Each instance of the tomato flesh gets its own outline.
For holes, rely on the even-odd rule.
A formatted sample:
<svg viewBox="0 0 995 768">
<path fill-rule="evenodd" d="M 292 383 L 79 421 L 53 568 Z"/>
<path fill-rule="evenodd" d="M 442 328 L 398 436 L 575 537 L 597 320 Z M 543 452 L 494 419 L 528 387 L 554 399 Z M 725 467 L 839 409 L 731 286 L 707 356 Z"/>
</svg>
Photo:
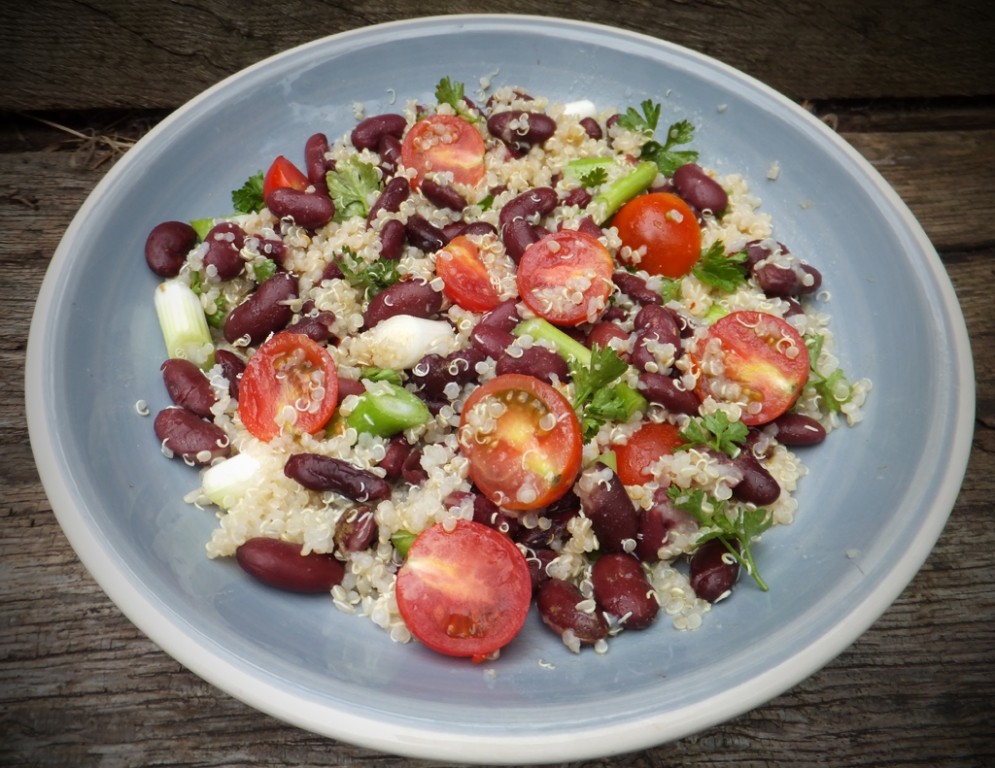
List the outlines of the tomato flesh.
<svg viewBox="0 0 995 768">
<path fill-rule="evenodd" d="M 525 374 L 502 374 L 478 387 L 467 400 L 462 411 L 459 433 L 460 448 L 469 461 L 469 476 L 480 492 L 497 505 L 507 510 L 520 511 L 543 507 L 562 497 L 573 484 L 580 469 L 582 446 L 580 425 L 571 404 L 559 391 L 543 381 Z"/>
<path fill-rule="evenodd" d="M 555 325 L 576 326 L 586 321 L 594 321 L 601 315 L 613 290 L 612 277 L 614 262 L 610 252 L 599 240 L 585 233 L 571 230 L 564 230 L 548 234 L 526 248 L 519 262 L 516 279 L 522 300 L 537 314 Z"/>
<path fill-rule="evenodd" d="M 652 274 L 662 275 L 670 278 L 678 278 L 687 274 L 701 256 L 701 231 L 694 212 L 683 199 L 671 193 L 656 192 L 635 197 L 622 206 L 610 222 L 617 228 L 622 243 L 635 251 L 643 247 L 645 251 L 641 257 L 629 257 L 629 264 Z"/>
<path fill-rule="evenodd" d="M 714 323 L 703 340 L 696 344 L 691 356 L 700 374 L 696 392 L 701 399 L 711 396 L 718 400 L 726 400 L 743 404 L 742 422 L 750 426 L 766 424 L 789 410 L 801 393 L 808 379 L 810 363 L 807 347 L 798 331 L 785 320 L 767 313 L 743 310 L 730 313 Z M 709 360 L 713 353 L 708 341 L 716 338 L 721 344 L 719 353 L 722 373 L 709 375 Z M 733 396 L 738 388 L 738 396 Z"/>
<path fill-rule="evenodd" d="M 291 188 L 304 191 L 309 185 L 309 181 L 306 175 L 289 160 L 285 156 L 279 155 L 273 162 L 264 177 L 263 190 L 264 198 L 268 198 L 273 191 L 280 188 Z"/>
<path fill-rule="evenodd" d="M 416 537 L 397 575 L 396 594 L 398 609 L 409 631 L 429 648 L 443 654 L 481 661 L 509 643 L 523 627 L 530 607 L 532 587 L 528 566 L 522 553 L 511 540 L 494 529 L 474 521 L 459 520 L 451 531 L 441 524 L 430 526 Z"/>
<path fill-rule="evenodd" d="M 479 255 L 479 249 L 468 237 L 460 235 L 454 238 L 436 254 L 436 272 L 443 281 L 443 292 L 452 301 L 461 307 L 472 312 L 480 313 L 492 310 L 500 304 L 500 299 L 491 281 L 490 275 Z"/>
<path fill-rule="evenodd" d="M 455 183 L 476 186 L 485 176 L 485 142 L 476 128 L 464 119 L 454 115 L 437 114 L 424 117 L 412 125 L 402 141 L 401 158 L 404 167 L 415 170 L 416 174 L 411 181 L 412 187 L 417 189 L 426 175 L 438 173 L 451 173 Z"/>
<path fill-rule="evenodd" d="M 245 427 L 260 440 L 269 441 L 283 432 L 297 434 L 318 432 L 328 422 L 337 404 L 338 394 L 337 370 L 333 359 L 324 347 L 305 335 L 286 331 L 274 335 L 262 344 L 248 361 L 240 383 L 238 413 Z"/>
<path fill-rule="evenodd" d="M 646 422 L 624 442 L 613 446 L 616 457 L 618 475 L 624 485 L 642 485 L 654 479 L 649 468 L 664 455 L 672 454 L 677 446 L 684 442 L 680 436 L 678 427 L 669 423 Z"/>
</svg>

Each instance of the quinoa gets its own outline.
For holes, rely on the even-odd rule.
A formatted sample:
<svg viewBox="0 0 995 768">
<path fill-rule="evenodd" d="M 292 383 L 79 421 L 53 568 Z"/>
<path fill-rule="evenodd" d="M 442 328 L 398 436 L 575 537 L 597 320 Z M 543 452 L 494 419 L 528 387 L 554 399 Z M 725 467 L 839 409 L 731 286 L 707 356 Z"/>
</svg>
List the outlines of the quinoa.
<svg viewBox="0 0 995 768">
<path fill-rule="evenodd" d="M 650 136 L 611 119 L 618 107 L 604 108 L 594 116 L 603 136 L 593 137 L 568 106 L 503 85 L 488 93 L 488 109 L 537 111 L 554 119 L 556 130 L 542 143 L 514 152 L 490 134 L 482 118 L 471 124 L 487 145 L 483 179 L 477 184 L 461 183 L 445 172 L 434 178 L 466 199 L 462 212 L 436 205 L 416 190 L 393 210 L 382 210 L 368 222 L 362 215 L 332 221 L 312 231 L 263 209 L 229 218 L 246 232 L 243 272 L 223 282 L 205 262 L 207 243 L 193 247 L 177 279 L 195 287 L 208 317 L 237 306 L 254 292 L 271 253 L 266 243 L 282 242 L 281 268 L 298 277 L 298 296 L 287 303 L 297 321 L 330 312 L 328 351 L 342 380 L 361 381 L 368 396 L 385 396 L 390 386 L 364 378 L 371 368 L 393 370 L 404 387 L 419 395 L 416 376 L 426 353 L 442 357 L 473 347 L 473 331 L 485 314 L 463 308 L 447 296 L 437 270 L 437 253 L 406 243 L 395 265 L 398 278 L 424 281 L 442 296 L 439 317 L 448 327 L 427 350 L 394 347 L 379 329 L 364 326 L 369 289 L 332 268 L 346 253 L 360 269 L 381 263 L 381 233 L 389 222 L 421 218 L 440 230 L 458 222 L 480 222 L 501 231 L 500 210 L 522 193 L 540 186 L 556 189 L 558 205 L 534 221 L 548 229 L 583 230 L 599 200 L 583 203 L 583 181 L 566 171 L 568 162 L 589 158 L 610 158 L 601 187 L 612 184 L 632 169 L 622 158 L 639 156 Z M 417 453 L 417 482 L 394 481 L 389 497 L 375 503 L 376 539 L 361 551 L 343 552 L 335 533 L 356 515 L 357 502 L 335 492 L 309 490 L 283 472 L 288 456 L 304 452 L 342 460 L 381 477 L 392 439 L 356 430 L 347 420 L 361 399 L 356 393 L 342 397 L 330 426 L 313 435 L 288 429 L 269 441 L 258 440 L 244 424 L 223 367 L 217 363 L 206 372 L 216 399 L 210 417 L 226 434 L 232 454 L 246 454 L 258 461 L 258 472 L 219 506 L 212 503 L 201 486 L 187 493 L 185 501 L 216 512 L 218 524 L 205 548 L 208 558 L 232 557 L 247 540 L 263 536 L 300 544 L 301 552 L 334 554 L 346 565 L 342 581 L 331 589 L 330 602 L 340 611 L 369 618 L 397 643 L 413 639 L 399 612 L 394 586 L 402 559 L 393 537 L 474 518 L 473 485 L 458 431 L 462 416 L 479 435 L 495 430 L 495 404 L 484 400 L 468 415 L 462 406 L 475 388 L 497 376 L 497 360 L 489 356 L 475 362 L 468 382 L 450 381 L 426 420 L 398 436 Z M 745 309 L 782 318 L 817 351 L 810 365 L 819 382 L 830 382 L 835 403 L 827 403 L 826 388 L 806 384 L 792 410 L 817 421 L 827 431 L 858 423 L 871 382 L 842 377 L 824 290 L 802 303 L 763 292 L 752 274 L 733 290 L 719 290 L 694 272 L 672 281 L 641 269 L 646 250 L 628 248 L 609 219 L 596 239 L 661 299 L 660 303 L 696 327 L 701 339 L 714 318 Z M 643 568 L 663 618 L 679 631 L 697 629 L 713 605 L 695 594 L 686 565 L 705 527 L 688 515 L 674 514 L 664 543 Z M 779 250 L 773 222 L 741 174 L 721 174 L 703 165 L 704 172 L 726 192 L 729 203 L 721 215 L 701 215 L 701 250 L 717 245 L 732 255 L 759 241 L 771 252 L 766 263 L 790 266 L 795 256 Z M 741 506 L 732 492 L 742 475 L 713 451 L 692 448 L 660 456 L 651 464 L 649 481 L 625 486 L 635 509 L 644 515 L 668 488 L 701 490 L 718 502 Z M 520 512 L 503 509 L 522 531 L 560 531 L 551 545 L 556 552 L 540 577 L 570 580 L 584 596 L 580 611 L 599 611 L 592 590 L 591 567 L 601 545 L 583 506 L 563 524 L 544 508 Z M 592 278 L 579 275 L 538 292 L 539 306 L 579 306 L 585 330 L 610 311 L 624 338 L 613 338 L 607 345 L 622 357 L 633 354 L 638 300 L 613 286 L 608 301 L 586 299 Z M 615 471 L 596 463 L 649 422 L 687 427 L 691 417 L 654 402 L 627 418 L 606 420 L 584 441 L 578 487 L 606 481 Z M 807 469 L 796 454 L 778 440 L 776 427 L 759 426 L 751 449 L 782 491 L 766 508 L 774 526 L 791 524 L 799 510 L 793 494 Z M 700 376 L 724 374 L 720 344 L 713 338 L 697 366 L 675 343 L 649 341 L 647 372 L 671 374 L 684 390 L 695 390 Z M 498 301 L 514 300 L 520 320 L 536 317 L 519 295 L 515 264 L 499 235 L 470 234 Z M 726 380 L 701 402 L 701 415 L 721 413 L 734 422 L 750 411 L 738 384 Z M 329 168 L 359 160 L 376 168 L 383 160 L 376 151 L 354 149 L 348 133 L 332 140 L 326 158 Z M 518 334 L 506 349 L 508 357 L 519 358 L 536 346 L 555 350 L 555 344 L 526 334 Z M 247 338 L 228 344 L 218 334 L 216 342 L 247 360 L 256 350 Z M 553 377 L 552 384 L 570 400 L 576 392 L 572 378 Z M 402 109 L 410 127 L 425 108 L 412 99 Z M 619 380 L 637 390 L 640 373 L 630 365 Z M 581 641 L 570 629 L 561 637 L 568 650 L 581 651 Z M 608 616 L 612 637 L 625 631 L 625 617 Z M 535 488 L 509 489 L 520 502 L 535 498 Z M 661 170 L 651 186 L 672 190 L 672 179 Z M 401 164 L 395 175 L 413 180 L 415 172 Z M 452 103 L 434 107 L 439 114 L 458 114 Z M 539 562 L 529 545 L 518 543 L 526 559 Z M 372 190 L 364 204 L 373 206 L 380 192 Z M 599 640 L 594 651 L 604 653 L 610 644 Z M 633 553 L 638 541 L 629 539 L 624 550 Z M 356 105 L 357 121 L 366 113 Z"/>
</svg>

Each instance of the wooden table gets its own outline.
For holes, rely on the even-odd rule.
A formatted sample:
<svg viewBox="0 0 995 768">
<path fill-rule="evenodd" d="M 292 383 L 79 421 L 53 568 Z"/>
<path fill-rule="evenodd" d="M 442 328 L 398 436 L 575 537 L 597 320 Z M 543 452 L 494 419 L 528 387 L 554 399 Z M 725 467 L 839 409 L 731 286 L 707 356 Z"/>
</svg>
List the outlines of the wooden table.
<svg viewBox="0 0 995 768">
<path fill-rule="evenodd" d="M 987 0 L 889 2 L 870 0 L 716 0 L 705 4 L 658 0 L 508 0 L 504 3 L 360 0 L 339 4 L 290 0 L 280 3 L 187 2 L 37 0 L 5 4 L 0 62 L 0 305 L 8 320 L 0 328 L 0 607 L 0 764 L 70 766 L 391 766 L 440 765 L 390 757 L 306 733 L 258 713 L 202 681 L 159 650 L 118 611 L 83 569 L 55 521 L 32 461 L 23 407 L 23 363 L 32 306 L 52 254 L 75 211 L 118 156 L 165 114 L 216 81 L 263 57 L 322 35 L 403 17 L 458 12 L 514 12 L 548 14 L 621 25 L 679 43 L 725 61 L 769 83 L 818 114 L 871 161 L 907 202 L 936 246 L 958 293 L 973 343 L 978 387 L 976 431 L 970 465 L 949 524 L 919 575 L 871 630 L 823 670 L 759 709 L 680 742 L 620 758 L 587 761 L 573 766 L 781 765 L 886 766 L 978 766 L 995 764 L 995 314 L 992 301 L 995 282 L 995 13 Z"/>
</svg>

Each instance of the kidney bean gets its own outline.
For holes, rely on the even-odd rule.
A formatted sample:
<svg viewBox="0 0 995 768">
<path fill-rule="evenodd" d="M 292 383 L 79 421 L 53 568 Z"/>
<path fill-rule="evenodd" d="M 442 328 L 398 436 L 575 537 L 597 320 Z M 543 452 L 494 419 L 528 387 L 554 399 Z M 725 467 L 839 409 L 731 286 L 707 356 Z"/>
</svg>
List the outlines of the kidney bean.
<svg viewBox="0 0 995 768">
<path fill-rule="evenodd" d="M 441 293 L 433 289 L 428 282 L 420 278 L 415 278 L 408 280 L 403 280 L 387 287 L 371 299 L 364 313 L 364 323 L 366 328 L 371 328 L 387 318 L 402 314 L 428 319 L 438 314 L 442 310 L 443 298 Z"/>
<path fill-rule="evenodd" d="M 471 493 L 473 504 L 473 520 L 496 530 L 512 538 L 516 535 L 519 527 L 518 520 L 502 512 L 498 506 L 481 494 L 475 492 Z"/>
<path fill-rule="evenodd" d="M 299 453 L 291 456 L 287 461 L 284 468 L 285 475 L 311 490 L 323 492 L 332 491 L 358 502 L 376 502 L 389 498 L 391 491 L 390 483 L 370 471 L 355 466 L 341 459 L 310 453 Z"/>
<path fill-rule="evenodd" d="M 604 234 L 602 229 L 594 220 L 592 216 L 584 216 L 578 220 L 577 231 L 584 233 L 596 239 L 601 238 Z"/>
<path fill-rule="evenodd" d="M 165 221 L 153 227 L 146 240 L 144 252 L 147 264 L 153 273 L 166 278 L 176 277 L 183 265 L 190 250 L 197 244 L 198 238 L 197 233 L 189 223 L 178 221 Z"/>
<path fill-rule="evenodd" d="M 293 274 L 286 272 L 278 272 L 260 285 L 255 292 L 240 304 L 231 310 L 224 322 L 223 333 L 226 340 L 233 344 L 241 338 L 248 337 L 251 344 L 258 344 L 270 334 L 284 328 L 293 317 L 293 312 L 287 304 L 289 300 L 296 298 L 298 288 L 297 279 Z"/>
<path fill-rule="evenodd" d="M 515 339 L 514 335 L 494 325 L 485 325 L 480 323 L 471 330 L 470 337 L 472 344 L 486 355 L 494 359 L 498 360 Z"/>
<path fill-rule="evenodd" d="M 540 239 L 533 226 L 526 219 L 514 219 L 502 228 L 502 239 L 506 252 L 515 264 L 519 263 L 527 247 Z"/>
<path fill-rule="evenodd" d="M 796 446 L 800 447 L 814 445 L 822 442 L 826 436 L 826 430 L 817 420 L 801 414 L 787 413 L 774 420 L 773 424 L 777 427 L 776 437 L 783 444 L 787 446 Z"/>
<path fill-rule="evenodd" d="M 732 489 L 733 496 L 740 500 L 762 506 L 775 502 L 781 494 L 780 486 L 766 468 L 748 451 L 743 451 L 733 460 L 733 464 L 742 472 L 742 479 Z"/>
<path fill-rule="evenodd" d="M 728 195 L 718 182 L 707 175 L 701 167 L 692 162 L 680 167 L 674 172 L 672 180 L 678 194 L 695 209 L 700 212 L 710 211 L 716 216 L 720 216 L 725 210 L 728 204 Z"/>
<path fill-rule="evenodd" d="M 325 157 L 329 150 L 329 145 L 327 137 L 324 133 L 318 132 L 309 137 L 305 143 L 304 153 L 306 173 L 310 182 L 315 188 L 317 192 L 328 195 L 328 191 L 326 175 L 330 168 L 330 161 Z"/>
<path fill-rule="evenodd" d="M 280 218 L 291 218 L 300 226 L 310 230 L 317 230 L 333 219 L 335 208 L 333 201 L 325 194 L 308 192 L 286 187 L 274 189 L 266 198 L 266 205 L 274 215 Z"/>
<path fill-rule="evenodd" d="M 497 360 L 495 372 L 498 376 L 507 373 L 519 373 L 533 376 L 551 384 L 556 380 L 562 382 L 566 381 L 569 375 L 569 368 L 563 357 L 549 349 L 539 346 L 535 346 L 522 350 L 518 357 L 504 352 Z"/>
<path fill-rule="evenodd" d="M 662 297 L 658 292 L 648 288 L 645 280 L 634 274 L 620 270 L 613 273 L 612 280 L 621 292 L 626 294 L 636 302 L 643 305 L 651 304 L 658 305 L 662 304 Z"/>
<path fill-rule="evenodd" d="M 230 397 L 235 400 L 238 400 L 241 377 L 244 372 L 246 365 L 244 361 L 232 351 L 224 349 L 219 349 L 215 351 L 215 363 L 219 365 L 224 376 L 228 382 L 228 389 Z"/>
<path fill-rule="evenodd" d="M 403 115 L 390 113 L 386 113 L 365 118 L 354 127 L 350 135 L 350 139 L 354 147 L 359 150 L 367 149 L 372 151 L 377 149 L 383 136 L 390 135 L 399 138 L 403 135 L 407 122 Z"/>
<path fill-rule="evenodd" d="M 476 221 L 464 225 L 458 234 L 470 236 L 477 236 L 496 235 L 497 231 L 496 227 L 488 222 L 482 221 Z"/>
<path fill-rule="evenodd" d="M 624 627 L 634 629 L 643 629 L 652 624 L 659 610 L 659 604 L 640 561 L 628 554 L 616 553 L 603 555 L 593 564 L 591 576 L 595 600 L 601 609 L 622 620 Z"/>
<path fill-rule="evenodd" d="M 373 508 L 366 505 L 360 505 L 350 510 L 340 518 L 335 528 L 334 539 L 337 550 L 347 552 L 359 552 L 367 549 L 373 544 L 377 537 L 378 529 Z"/>
<path fill-rule="evenodd" d="M 604 348 L 609 346 L 609 342 L 617 339 L 625 341 L 629 336 L 628 332 L 615 322 L 606 320 L 602 320 L 593 324 L 587 334 L 585 340 L 585 345 L 589 347 L 598 346 Z M 619 354 L 623 359 L 627 358 L 628 354 L 623 352 Z"/>
<path fill-rule="evenodd" d="M 363 395 L 366 391 L 365 387 L 362 382 L 356 379 L 352 379 L 341 376 L 337 376 L 338 390 L 338 396 L 340 401 L 350 395 Z"/>
<path fill-rule="evenodd" d="M 583 473 L 577 485 L 577 493 L 580 498 L 583 510 L 592 523 L 592 528 L 599 541 L 601 551 L 608 553 L 625 551 L 627 541 L 636 542 L 639 526 L 639 515 L 617 474 L 599 461 L 590 469 Z"/>
<path fill-rule="evenodd" d="M 542 585 L 551 578 L 548 573 L 547 567 L 558 555 L 557 551 L 546 548 L 539 548 L 531 551 L 530 555 L 526 558 L 532 583 L 533 594 L 535 594 Z"/>
<path fill-rule="evenodd" d="M 399 210 L 402 204 L 410 196 L 410 184 L 406 178 L 395 177 L 386 183 L 383 189 L 371 208 L 367 218 L 368 223 L 375 221 L 380 210 L 395 213 Z"/>
<path fill-rule="evenodd" d="M 426 253 L 433 253 L 444 247 L 449 240 L 441 228 L 434 225 L 418 213 L 408 218 L 405 226 L 408 242 L 415 247 Z"/>
<path fill-rule="evenodd" d="M 483 315 L 478 325 L 484 325 L 498 328 L 506 331 L 510 333 L 520 323 L 521 319 L 518 313 L 518 305 L 516 299 L 507 299 L 492 310 Z"/>
<path fill-rule="evenodd" d="M 504 205 L 499 214 L 499 225 L 502 232 L 510 222 L 519 219 L 533 220 L 548 214 L 558 205 L 558 197 L 556 191 L 551 187 L 535 187 L 520 194 Z"/>
<path fill-rule="evenodd" d="M 239 225 L 229 222 L 223 222 L 214 226 L 208 233 L 205 238 L 207 249 L 203 259 L 205 267 L 211 267 L 218 278 L 222 280 L 230 280 L 239 274 L 243 269 L 245 262 L 239 253 L 244 245 L 246 236 L 244 231 Z"/>
<path fill-rule="evenodd" d="M 595 118 L 589 116 L 583 118 L 579 121 L 585 132 L 590 138 L 597 140 L 603 138 L 603 132 L 601 127 Z"/>
<path fill-rule="evenodd" d="M 154 422 L 154 430 L 157 437 L 165 448 L 188 463 L 199 466 L 208 464 L 215 459 L 227 457 L 230 453 L 229 439 L 222 429 L 213 423 L 202 418 L 191 411 L 181 407 L 168 407 L 158 413 Z"/>
<path fill-rule="evenodd" d="M 388 480 L 394 481 L 400 478 L 405 460 L 411 452 L 412 448 L 404 436 L 400 434 L 390 439 L 386 447 L 384 458 L 377 465 L 384 470 Z M 340 388 L 340 398 L 342 397 Z"/>
<path fill-rule="evenodd" d="M 334 314 L 329 311 L 321 311 L 314 314 L 306 315 L 296 322 L 286 327 L 286 331 L 305 335 L 315 341 L 322 343 L 327 341 L 331 336 L 331 327 L 335 320 Z"/>
<path fill-rule="evenodd" d="M 280 239 L 256 235 L 247 237 L 245 241 L 245 246 L 250 250 L 274 261 L 281 269 L 285 269 L 286 250 L 284 242 Z"/>
<path fill-rule="evenodd" d="M 589 205 L 593 198 L 590 192 L 586 189 L 582 187 L 576 187 L 568 192 L 564 197 L 562 203 L 566 206 L 575 206 L 581 209 L 585 209 Z"/>
<path fill-rule="evenodd" d="M 775 254 L 775 248 L 770 241 L 751 241 L 746 247 L 748 265 L 759 286 L 767 295 L 786 298 L 814 293 L 821 287 L 822 277 L 817 269 L 797 259 L 783 243 L 776 243 L 776 248 L 781 252 L 777 262 L 768 259 Z"/>
<path fill-rule="evenodd" d="M 385 176 L 391 176 L 396 172 L 397 166 L 401 158 L 402 143 L 399 137 L 391 134 L 384 134 L 380 139 L 377 150 L 381 160 L 380 167 Z"/>
<path fill-rule="evenodd" d="M 531 146 L 540 145 L 549 139 L 555 132 L 557 126 L 555 120 L 542 113 L 519 110 L 509 110 L 492 114 L 487 120 L 487 127 L 492 136 L 501 140 L 511 149 L 521 151 L 527 151 Z"/>
<path fill-rule="evenodd" d="M 167 392 L 174 403 L 187 409 L 199 416 L 209 418 L 211 414 L 211 407 L 217 402 L 209 380 L 197 365 L 186 359 L 172 358 L 165 361 L 160 368 Z"/>
<path fill-rule="evenodd" d="M 637 389 L 649 401 L 663 405 L 669 412 L 692 415 L 697 415 L 700 405 L 700 401 L 694 391 L 685 389 L 679 380 L 661 373 L 644 371 L 639 374 L 637 385 Z"/>
<path fill-rule="evenodd" d="M 244 571 L 263 583 L 281 590 L 303 593 L 319 593 L 328 592 L 342 581 L 345 572 L 343 563 L 330 554 L 314 553 L 302 554 L 301 545 L 273 538 L 255 537 L 249 539 L 236 549 L 236 560 Z"/>
<path fill-rule="evenodd" d="M 446 398 L 445 389 L 448 384 L 453 383 L 462 386 L 477 379 L 476 365 L 485 359 L 485 354 L 480 350 L 471 346 L 442 356 L 437 354 L 429 354 L 422 358 L 411 371 L 411 381 L 417 385 L 422 396 L 431 401 L 440 401 Z"/>
<path fill-rule="evenodd" d="M 600 611 L 584 611 L 577 606 L 586 600 L 579 589 L 573 584 L 564 580 L 550 578 L 540 586 L 536 600 L 540 617 L 544 624 L 562 637 L 569 630 L 581 644 L 589 645 L 607 637 L 609 629 L 607 621 Z"/>
<path fill-rule="evenodd" d="M 457 212 L 463 211 L 467 204 L 466 198 L 452 187 L 440 184 L 430 179 L 423 179 L 420 188 L 424 196 L 435 206 L 441 208 L 447 208 Z"/>
<path fill-rule="evenodd" d="M 690 558 L 689 567 L 691 586 L 697 596 L 711 603 L 715 602 L 727 595 L 732 589 L 739 575 L 739 564 L 719 539 L 712 539 L 701 545 Z"/>
<path fill-rule="evenodd" d="M 395 261 L 402 257 L 406 241 L 406 234 L 404 225 L 399 219 L 388 219 L 383 222 L 378 233 L 381 248 L 380 259 Z"/>
</svg>

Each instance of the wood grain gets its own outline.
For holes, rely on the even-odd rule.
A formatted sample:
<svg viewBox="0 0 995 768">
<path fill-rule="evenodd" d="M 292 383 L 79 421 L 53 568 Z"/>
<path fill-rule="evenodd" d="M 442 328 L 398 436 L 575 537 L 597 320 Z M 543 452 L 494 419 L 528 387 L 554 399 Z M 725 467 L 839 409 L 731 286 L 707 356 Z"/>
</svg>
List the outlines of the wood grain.
<svg viewBox="0 0 995 768">
<path fill-rule="evenodd" d="M 4 10 L 16 40 L 0 48 L 0 115 L 0 306 L 8 317 L 0 330 L 0 766 L 387 766 L 439 768 L 449 763 L 400 759 L 307 733 L 263 715 L 200 680 L 158 649 L 121 614 L 82 567 L 59 528 L 39 482 L 28 442 L 23 405 L 23 367 L 30 314 L 48 262 L 72 217 L 121 149 L 191 95 L 253 60 L 313 37 L 366 23 L 436 12 L 509 10 L 613 21 L 696 48 L 745 69 L 798 99 L 833 126 L 884 175 L 917 217 L 944 261 L 961 304 L 974 352 L 977 384 L 976 429 L 967 475 L 947 527 L 918 575 L 874 626 L 825 668 L 761 708 L 677 743 L 622 756 L 570 763 L 570 768 L 833 765 L 842 768 L 928 766 L 975 768 L 995 764 L 995 335 L 995 111 L 990 3 L 911 3 L 903 14 L 884 13 L 885 3 L 731 0 L 704 3 L 598 2 L 503 3 L 284 2 L 277 19 L 271 3 L 229 4 L 206 0 L 171 3 L 39 1 Z M 84 138 L 16 113 L 43 111 Z"/>
</svg>

